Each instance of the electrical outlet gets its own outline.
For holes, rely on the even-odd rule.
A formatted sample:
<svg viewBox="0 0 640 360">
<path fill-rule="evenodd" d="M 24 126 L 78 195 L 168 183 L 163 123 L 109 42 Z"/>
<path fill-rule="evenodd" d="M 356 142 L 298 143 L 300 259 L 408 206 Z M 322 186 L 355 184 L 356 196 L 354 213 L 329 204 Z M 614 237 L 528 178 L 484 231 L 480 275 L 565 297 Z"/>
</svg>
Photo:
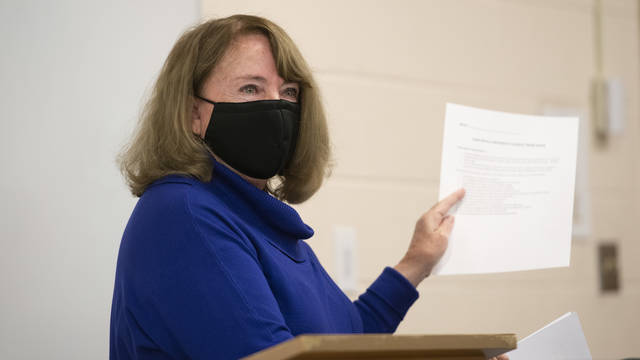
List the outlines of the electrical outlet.
<svg viewBox="0 0 640 360">
<path fill-rule="evenodd" d="M 357 236 L 355 227 L 343 226 L 334 226 L 334 233 L 335 265 L 336 282 L 345 293 L 354 293 L 357 289 L 357 262 L 356 252 Z"/>
<path fill-rule="evenodd" d="M 617 250 L 617 244 L 612 242 L 600 243 L 598 251 L 600 278 L 600 290 L 605 293 L 619 291 L 619 278 Z"/>
</svg>

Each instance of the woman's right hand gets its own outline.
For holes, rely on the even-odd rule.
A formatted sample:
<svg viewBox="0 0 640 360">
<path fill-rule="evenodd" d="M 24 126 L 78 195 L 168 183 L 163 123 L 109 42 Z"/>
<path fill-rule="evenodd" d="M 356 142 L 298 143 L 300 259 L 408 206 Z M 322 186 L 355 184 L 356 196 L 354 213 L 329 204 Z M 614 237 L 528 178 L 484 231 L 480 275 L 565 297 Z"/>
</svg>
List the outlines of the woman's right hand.
<svg viewBox="0 0 640 360">
<path fill-rule="evenodd" d="M 425 278 L 429 275 L 444 253 L 448 244 L 448 239 L 454 224 L 454 217 L 446 214 L 450 208 L 463 198 L 465 193 L 465 189 L 459 189 L 439 202 L 419 218 L 416 224 L 414 232 L 409 248 L 401 261 L 394 268 L 404 276 L 416 287 Z"/>
</svg>

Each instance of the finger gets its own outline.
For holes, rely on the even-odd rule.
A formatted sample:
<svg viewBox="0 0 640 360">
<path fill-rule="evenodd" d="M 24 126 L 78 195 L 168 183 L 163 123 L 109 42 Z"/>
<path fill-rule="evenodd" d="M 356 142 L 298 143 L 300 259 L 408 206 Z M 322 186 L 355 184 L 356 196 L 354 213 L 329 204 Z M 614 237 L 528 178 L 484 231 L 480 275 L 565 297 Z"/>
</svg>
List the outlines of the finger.
<svg viewBox="0 0 640 360">
<path fill-rule="evenodd" d="M 455 219 L 453 215 L 447 215 L 442 222 L 440 226 L 436 231 L 441 233 L 441 234 L 446 236 L 448 238 L 450 235 L 452 231 L 454 224 Z"/>
<path fill-rule="evenodd" d="M 463 198 L 465 194 L 465 189 L 461 188 L 446 197 L 436 204 L 432 209 L 434 212 L 440 214 L 443 218 L 451 207 Z"/>
</svg>

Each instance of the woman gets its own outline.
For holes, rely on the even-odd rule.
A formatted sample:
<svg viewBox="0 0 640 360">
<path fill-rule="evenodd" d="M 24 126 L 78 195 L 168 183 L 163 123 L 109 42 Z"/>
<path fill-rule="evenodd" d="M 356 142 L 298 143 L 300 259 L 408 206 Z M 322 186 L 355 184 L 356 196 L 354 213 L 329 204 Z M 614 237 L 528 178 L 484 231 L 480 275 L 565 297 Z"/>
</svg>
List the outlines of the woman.
<svg viewBox="0 0 640 360">
<path fill-rule="evenodd" d="M 162 359 L 185 358 L 228 359 L 242 357 L 304 333 L 334 333 L 393 332 L 418 295 L 415 287 L 427 277 L 445 250 L 454 219 L 444 214 L 464 195 L 461 189 L 440 202 L 418 220 L 408 252 L 394 268 L 388 267 L 359 299 L 352 303 L 331 280 L 304 239 L 312 237 L 314 231 L 302 221 L 294 209 L 283 202 L 302 203 L 319 188 L 327 171 L 330 150 L 326 122 L 316 85 L 308 67 L 295 45 L 280 27 L 263 18 L 239 15 L 203 23 L 184 34 L 176 43 L 162 69 L 133 141 L 119 159 L 133 194 L 140 197 L 124 233 L 119 252 L 111 316 L 110 353 L 112 359 L 147 358 Z"/>
</svg>

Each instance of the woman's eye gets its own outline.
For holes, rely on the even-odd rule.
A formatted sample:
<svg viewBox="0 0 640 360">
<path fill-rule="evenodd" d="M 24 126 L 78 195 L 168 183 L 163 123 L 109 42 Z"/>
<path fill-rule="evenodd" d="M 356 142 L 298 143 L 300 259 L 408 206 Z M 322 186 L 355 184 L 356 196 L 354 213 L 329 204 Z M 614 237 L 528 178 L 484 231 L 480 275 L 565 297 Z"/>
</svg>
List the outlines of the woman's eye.
<svg viewBox="0 0 640 360">
<path fill-rule="evenodd" d="M 243 87 L 242 86 L 241 91 L 242 93 L 247 94 L 253 95 L 257 93 L 258 90 L 256 86 L 254 85 L 247 85 Z"/>
<path fill-rule="evenodd" d="M 285 95 L 285 96 L 297 99 L 298 94 L 298 90 L 295 88 L 287 88 L 284 93 Z"/>
</svg>

